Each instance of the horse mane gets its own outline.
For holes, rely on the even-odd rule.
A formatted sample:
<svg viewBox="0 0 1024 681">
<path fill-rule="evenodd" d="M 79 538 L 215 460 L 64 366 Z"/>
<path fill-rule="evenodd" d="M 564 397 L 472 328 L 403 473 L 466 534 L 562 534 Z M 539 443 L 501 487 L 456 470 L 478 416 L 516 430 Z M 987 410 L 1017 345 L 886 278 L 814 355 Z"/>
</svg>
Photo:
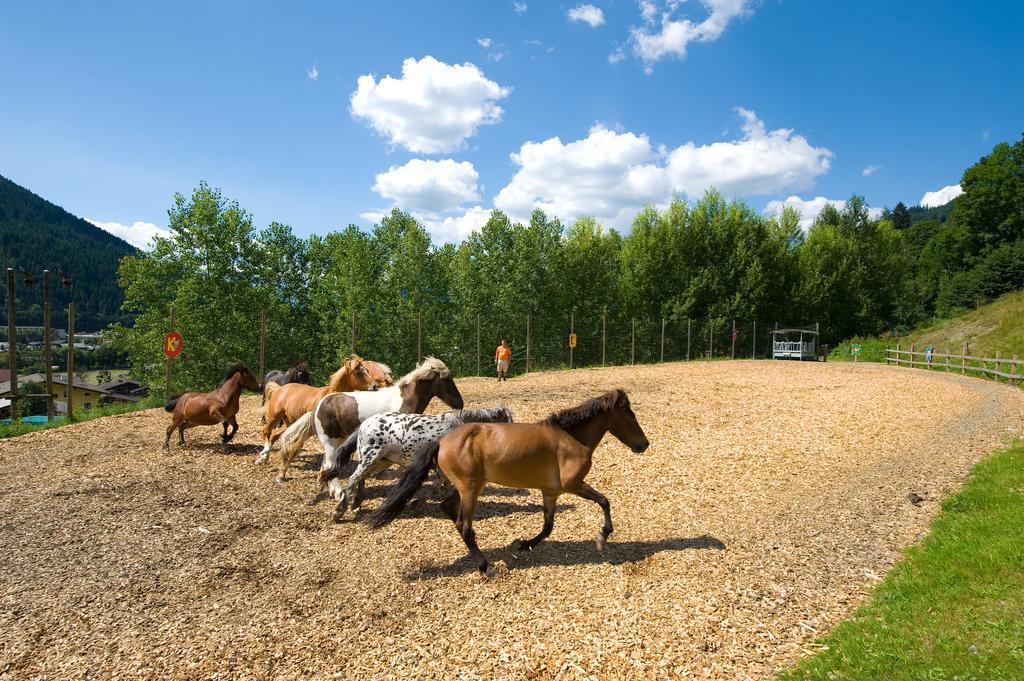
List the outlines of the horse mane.
<svg viewBox="0 0 1024 681">
<path fill-rule="evenodd" d="M 230 367 L 219 385 L 223 385 L 233 376 L 237 373 L 242 372 L 251 373 L 247 366 L 242 362 L 236 362 Z"/>
<path fill-rule="evenodd" d="M 590 399 L 578 405 L 551 414 L 543 423 L 547 425 L 555 426 L 567 431 L 602 413 L 613 410 L 620 396 L 626 395 L 622 389 L 616 389 Z"/>
<path fill-rule="evenodd" d="M 503 404 L 495 407 L 472 409 L 453 410 L 447 413 L 454 415 L 465 422 L 512 422 L 513 418 L 513 411 Z"/>
<path fill-rule="evenodd" d="M 362 363 L 362 358 L 355 354 L 352 354 L 343 360 L 338 370 L 335 371 L 330 377 L 328 383 L 329 386 L 334 386 L 336 381 L 340 381 L 341 377 L 340 375 L 347 369 L 348 362 L 354 359 Z"/>
<path fill-rule="evenodd" d="M 445 378 L 449 377 L 451 373 L 447 366 L 440 360 L 431 356 L 427 356 L 421 364 L 398 380 L 396 384 L 400 389 L 411 383 L 422 380 L 428 380 L 436 377 Z"/>
<path fill-rule="evenodd" d="M 391 367 L 381 362 L 377 361 L 376 364 L 381 371 L 386 374 L 389 379 L 393 380 L 393 371 Z"/>
</svg>

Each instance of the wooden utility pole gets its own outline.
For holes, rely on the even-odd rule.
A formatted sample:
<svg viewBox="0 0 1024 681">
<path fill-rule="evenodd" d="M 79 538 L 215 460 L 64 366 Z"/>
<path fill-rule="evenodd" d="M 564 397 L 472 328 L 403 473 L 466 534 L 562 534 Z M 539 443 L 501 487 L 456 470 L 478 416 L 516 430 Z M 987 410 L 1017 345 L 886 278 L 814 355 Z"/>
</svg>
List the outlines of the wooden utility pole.
<svg viewBox="0 0 1024 681">
<path fill-rule="evenodd" d="M 530 370 L 530 357 L 531 335 L 531 319 L 530 314 L 527 314 L 526 323 L 526 356 L 525 361 L 527 374 Z"/>
<path fill-rule="evenodd" d="M 166 367 L 166 380 L 165 397 L 169 400 L 171 396 L 172 386 L 172 366 L 173 360 L 168 357 Z M 172 304 L 170 313 L 168 332 L 175 331 L 175 308 Z"/>
<path fill-rule="evenodd" d="M 266 324 L 266 311 L 261 309 L 259 346 L 259 370 L 258 379 L 261 385 L 266 375 L 265 364 L 265 346 Z"/>
<path fill-rule="evenodd" d="M 481 376 L 481 322 L 480 315 L 478 312 L 477 319 L 477 346 L 476 350 L 477 360 L 477 376 Z"/>
<path fill-rule="evenodd" d="M 8 351 L 10 374 L 10 411 L 12 423 L 16 422 L 18 417 L 17 411 L 18 389 L 17 356 L 16 326 L 15 315 L 15 285 L 13 268 L 7 268 L 7 303 L 8 325 Z"/>
<path fill-rule="evenodd" d="M 68 304 L 68 337 L 67 360 L 67 399 L 66 406 L 67 419 L 70 423 L 73 417 L 74 377 L 75 341 L 74 343 L 75 327 L 75 307 L 73 301 Z"/>
<path fill-rule="evenodd" d="M 52 367 L 51 308 L 49 278 L 49 270 L 43 270 L 43 295 L 44 345 L 43 354 L 45 382 L 45 391 L 47 395 L 47 420 L 52 422 L 54 415 L 54 400 L 52 384 Z"/>
<path fill-rule="evenodd" d="M 687 321 L 687 341 L 686 360 L 690 362 L 691 356 L 691 331 L 692 321 L 688 316 Z"/>
<path fill-rule="evenodd" d="M 660 362 L 664 363 L 665 332 L 666 319 L 663 316 L 661 327 L 661 339 L 660 358 Z"/>
</svg>

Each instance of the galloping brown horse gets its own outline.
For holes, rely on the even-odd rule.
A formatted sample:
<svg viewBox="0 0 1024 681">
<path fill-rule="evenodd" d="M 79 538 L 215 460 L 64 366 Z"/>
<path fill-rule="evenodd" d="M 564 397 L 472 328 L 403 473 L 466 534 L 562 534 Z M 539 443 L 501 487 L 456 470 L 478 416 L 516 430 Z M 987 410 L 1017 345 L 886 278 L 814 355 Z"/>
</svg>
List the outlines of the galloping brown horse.
<svg viewBox="0 0 1024 681">
<path fill-rule="evenodd" d="M 261 388 L 259 381 L 244 364 L 238 363 L 230 368 L 221 384 L 216 390 L 206 393 L 191 392 L 169 399 L 165 404 L 165 410 L 173 413 L 171 424 L 168 428 L 163 448 L 168 450 L 171 433 L 177 428 L 179 432 L 179 446 L 184 446 L 185 442 L 183 434 L 185 429 L 198 425 L 214 425 L 221 422 L 224 429 L 222 441 L 225 445 L 233 438 L 238 429 L 238 424 L 235 417 L 239 410 L 239 398 L 243 389 L 259 392 Z M 229 424 L 232 428 L 230 435 L 228 431 Z"/>
<path fill-rule="evenodd" d="M 358 355 L 353 354 L 348 357 L 331 377 L 327 386 L 316 387 L 295 383 L 280 385 L 273 383 L 268 383 L 265 388 L 267 403 L 265 412 L 266 422 L 263 428 L 264 448 L 254 463 L 261 464 L 266 461 L 275 442 L 285 431 L 287 427 L 313 408 L 319 399 L 330 393 L 350 390 L 354 391 L 369 390 L 375 386 L 386 387 L 383 379 L 379 382 L 374 380 Z M 282 420 L 284 425 L 277 427 Z"/>
<path fill-rule="evenodd" d="M 552 530 L 557 498 L 561 493 L 570 493 L 595 502 L 602 508 L 605 523 L 596 539 L 598 551 L 603 549 L 613 529 L 608 499 L 583 481 L 591 467 L 593 451 L 608 431 L 638 454 L 645 451 L 649 443 L 633 412 L 627 394 L 619 388 L 552 415 L 543 422 L 532 424 L 506 423 L 471 423 L 460 427 L 438 441 L 421 449 L 380 508 L 368 515 L 365 521 L 373 528 L 381 527 L 396 518 L 433 468 L 438 467 L 455 488 L 441 504 L 443 510 L 453 521 L 482 573 L 493 577 L 486 559 L 477 545 L 472 525 L 478 497 L 487 482 L 511 487 L 542 490 L 544 523 L 539 535 L 519 543 L 521 551 L 531 549 L 548 536 Z"/>
</svg>

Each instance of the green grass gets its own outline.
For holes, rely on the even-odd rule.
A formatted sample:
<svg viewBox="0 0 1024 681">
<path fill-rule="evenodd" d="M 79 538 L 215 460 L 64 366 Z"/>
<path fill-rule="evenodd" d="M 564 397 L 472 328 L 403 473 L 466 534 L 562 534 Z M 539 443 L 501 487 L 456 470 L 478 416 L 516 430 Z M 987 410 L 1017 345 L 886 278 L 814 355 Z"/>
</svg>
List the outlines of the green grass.
<svg viewBox="0 0 1024 681">
<path fill-rule="evenodd" d="M 779 676 L 781 680 L 812 679 L 845 680 L 883 679 L 887 680 L 1024 679 L 1024 442 L 1011 448 L 997 453 L 976 466 L 962 490 L 944 501 L 929 535 L 921 543 L 906 550 L 904 558 L 874 590 L 868 602 L 818 642 L 828 648 Z"/>
<path fill-rule="evenodd" d="M 887 347 L 895 347 L 892 341 L 887 339 L 855 337 L 839 344 L 829 352 L 829 361 L 854 361 L 854 357 L 851 352 L 851 343 L 860 343 L 861 349 L 856 361 L 885 362 L 885 351 Z"/>
<path fill-rule="evenodd" d="M 39 430 L 62 427 L 74 423 L 84 422 L 92 419 L 146 409 L 162 405 L 162 400 L 151 397 L 134 403 L 130 402 L 120 402 L 87 410 L 81 409 L 74 412 L 73 418 L 70 422 L 64 418 L 41 424 L 33 424 L 17 422 L 8 424 L 0 423 L 0 439 L 14 437 Z"/>
</svg>

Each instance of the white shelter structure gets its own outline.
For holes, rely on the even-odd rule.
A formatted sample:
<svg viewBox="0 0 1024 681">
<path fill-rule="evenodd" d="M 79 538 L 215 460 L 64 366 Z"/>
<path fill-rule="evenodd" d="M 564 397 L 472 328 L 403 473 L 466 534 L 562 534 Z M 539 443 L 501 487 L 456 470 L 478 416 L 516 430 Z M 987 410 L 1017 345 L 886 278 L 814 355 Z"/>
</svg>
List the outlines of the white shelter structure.
<svg viewBox="0 0 1024 681">
<path fill-rule="evenodd" d="M 818 331 L 813 329 L 778 329 L 771 331 L 772 341 L 772 359 L 795 359 L 802 360 L 807 359 L 816 360 L 818 352 Z"/>
</svg>

